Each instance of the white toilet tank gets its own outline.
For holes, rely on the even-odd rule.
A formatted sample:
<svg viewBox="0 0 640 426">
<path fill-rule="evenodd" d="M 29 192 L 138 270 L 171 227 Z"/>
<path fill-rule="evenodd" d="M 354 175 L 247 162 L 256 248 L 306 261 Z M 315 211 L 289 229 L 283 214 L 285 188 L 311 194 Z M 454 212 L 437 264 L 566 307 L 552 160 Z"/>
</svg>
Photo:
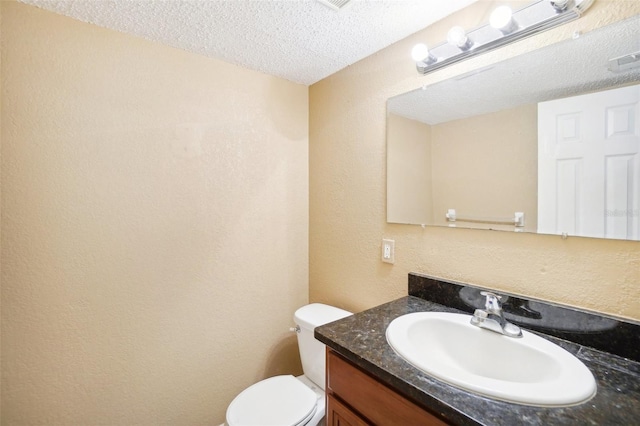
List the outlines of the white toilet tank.
<svg viewBox="0 0 640 426">
<path fill-rule="evenodd" d="M 299 329 L 297 337 L 304 375 L 312 381 L 322 389 L 325 390 L 325 345 L 314 338 L 314 331 L 315 327 L 326 324 L 351 315 L 353 313 L 331 306 L 318 303 L 314 303 L 299 308 L 294 314 L 294 320 Z"/>
</svg>

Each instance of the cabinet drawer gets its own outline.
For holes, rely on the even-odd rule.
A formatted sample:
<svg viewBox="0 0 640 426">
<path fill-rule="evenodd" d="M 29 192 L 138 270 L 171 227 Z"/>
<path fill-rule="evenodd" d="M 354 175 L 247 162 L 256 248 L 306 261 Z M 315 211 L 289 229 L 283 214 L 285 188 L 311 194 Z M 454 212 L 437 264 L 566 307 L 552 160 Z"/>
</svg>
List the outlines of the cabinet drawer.
<svg viewBox="0 0 640 426">
<path fill-rule="evenodd" d="M 353 409 L 370 422 L 377 425 L 399 425 L 444 426 L 446 423 L 371 377 L 339 356 L 331 350 L 327 349 L 327 391 L 336 395 Z"/>
<path fill-rule="evenodd" d="M 330 394 L 327 397 L 327 425 L 330 426 L 371 426 L 370 425 L 353 412 Z"/>
</svg>

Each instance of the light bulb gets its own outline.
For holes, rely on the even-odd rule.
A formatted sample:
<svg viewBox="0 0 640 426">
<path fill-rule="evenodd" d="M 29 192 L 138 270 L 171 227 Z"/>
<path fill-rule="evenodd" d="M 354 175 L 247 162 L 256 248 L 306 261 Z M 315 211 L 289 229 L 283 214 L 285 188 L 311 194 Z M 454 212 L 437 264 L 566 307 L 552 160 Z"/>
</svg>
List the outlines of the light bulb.
<svg viewBox="0 0 640 426">
<path fill-rule="evenodd" d="M 569 3 L 569 0 L 551 0 L 550 2 L 553 7 L 559 12 L 565 11 L 568 7 Z"/>
<path fill-rule="evenodd" d="M 463 27 L 457 26 L 453 26 L 449 31 L 447 35 L 447 39 L 448 43 L 459 48 L 463 50 L 467 50 L 471 45 L 471 43 Z"/>
<path fill-rule="evenodd" d="M 427 45 L 422 43 L 414 46 L 411 53 L 412 59 L 416 62 L 425 62 L 429 57 L 429 51 Z"/>
<path fill-rule="evenodd" d="M 499 30 L 504 33 L 509 33 L 515 29 L 515 24 L 513 20 L 513 14 L 511 8 L 508 6 L 499 6 L 494 10 L 490 16 L 490 23 L 491 27 Z"/>
</svg>

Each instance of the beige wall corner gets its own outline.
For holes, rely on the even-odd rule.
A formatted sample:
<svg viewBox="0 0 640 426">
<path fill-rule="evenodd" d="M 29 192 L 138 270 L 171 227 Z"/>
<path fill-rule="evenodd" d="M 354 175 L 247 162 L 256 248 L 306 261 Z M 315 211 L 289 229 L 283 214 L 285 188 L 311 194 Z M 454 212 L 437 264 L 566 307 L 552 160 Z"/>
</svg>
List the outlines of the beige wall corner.
<svg viewBox="0 0 640 426">
<path fill-rule="evenodd" d="M 308 87 L 66 18 L 18 2 L 1 2 L 2 37 L 2 425 L 57 424 L 64 425 L 99 424 L 218 424 L 223 421 L 227 405 L 239 391 L 269 375 L 301 372 L 294 333 L 289 332 L 295 309 L 308 303 Z"/>
<path fill-rule="evenodd" d="M 390 97 L 571 37 L 575 31 L 585 32 L 640 13 L 640 2 L 633 0 L 597 0 L 581 19 L 547 32 L 425 76 L 418 76 L 409 55 L 412 46 L 420 40 L 432 45 L 441 41 L 450 27 L 457 24 L 470 28 L 482 25 L 497 2 L 481 1 L 311 86 L 310 99 L 310 299 L 333 304 L 354 311 L 362 310 L 407 294 L 407 273 L 415 271 L 635 319 L 640 319 L 640 244 L 636 242 L 612 241 L 583 238 L 563 240 L 559 237 L 528 234 L 386 224 L 386 161 L 385 134 L 386 100 Z M 381 238 L 395 239 L 395 265 L 383 264 L 380 259 Z"/>
<path fill-rule="evenodd" d="M 390 201 L 387 205 L 387 221 L 394 223 L 422 223 L 429 224 L 433 223 L 433 204 L 431 163 L 432 155 L 431 126 L 423 123 L 394 114 L 390 114 L 387 118 L 387 185 L 386 190 Z"/>
</svg>

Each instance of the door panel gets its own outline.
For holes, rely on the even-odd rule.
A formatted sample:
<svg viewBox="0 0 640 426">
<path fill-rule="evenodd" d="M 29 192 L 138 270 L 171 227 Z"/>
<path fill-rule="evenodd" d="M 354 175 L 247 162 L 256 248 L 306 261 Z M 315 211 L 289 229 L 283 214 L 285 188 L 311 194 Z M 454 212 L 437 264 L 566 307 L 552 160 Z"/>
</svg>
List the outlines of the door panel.
<svg viewBox="0 0 640 426">
<path fill-rule="evenodd" d="M 640 188 L 640 84 L 591 94 L 540 103 L 538 107 L 538 232 L 542 233 L 575 235 L 594 237 L 639 240 Z"/>
</svg>

